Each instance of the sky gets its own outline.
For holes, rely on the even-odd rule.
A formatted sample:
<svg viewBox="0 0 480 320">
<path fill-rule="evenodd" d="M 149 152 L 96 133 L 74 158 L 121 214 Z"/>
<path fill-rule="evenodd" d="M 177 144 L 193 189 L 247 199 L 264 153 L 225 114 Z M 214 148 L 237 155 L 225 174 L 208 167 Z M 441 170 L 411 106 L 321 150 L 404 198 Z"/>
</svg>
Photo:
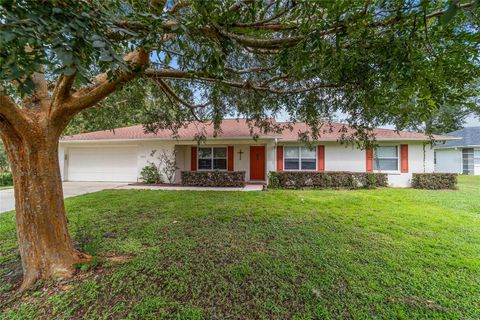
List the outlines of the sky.
<svg viewBox="0 0 480 320">
<path fill-rule="evenodd" d="M 480 119 L 478 117 L 470 116 L 467 120 L 465 127 L 476 127 L 480 126 Z"/>
<path fill-rule="evenodd" d="M 480 127 L 480 118 L 476 116 L 472 115 L 466 119 L 464 126 L 465 127 Z M 282 112 L 275 117 L 277 121 L 288 121 L 288 116 L 286 113 Z M 338 121 L 343 122 L 342 120 L 345 119 L 345 114 L 338 112 L 337 112 L 335 116 L 338 120 Z M 381 126 L 381 128 L 390 129 L 394 129 L 396 128 L 392 125 L 384 125 L 386 126 Z"/>
</svg>

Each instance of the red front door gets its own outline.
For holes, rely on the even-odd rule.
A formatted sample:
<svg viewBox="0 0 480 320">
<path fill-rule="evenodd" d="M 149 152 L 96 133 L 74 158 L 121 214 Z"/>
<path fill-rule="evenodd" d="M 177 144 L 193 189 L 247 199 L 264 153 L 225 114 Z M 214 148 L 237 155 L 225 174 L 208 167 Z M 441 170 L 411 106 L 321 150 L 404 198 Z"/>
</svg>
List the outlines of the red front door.
<svg viewBox="0 0 480 320">
<path fill-rule="evenodd" d="M 265 147 L 263 146 L 251 146 L 250 149 L 250 180 L 265 180 Z"/>
</svg>

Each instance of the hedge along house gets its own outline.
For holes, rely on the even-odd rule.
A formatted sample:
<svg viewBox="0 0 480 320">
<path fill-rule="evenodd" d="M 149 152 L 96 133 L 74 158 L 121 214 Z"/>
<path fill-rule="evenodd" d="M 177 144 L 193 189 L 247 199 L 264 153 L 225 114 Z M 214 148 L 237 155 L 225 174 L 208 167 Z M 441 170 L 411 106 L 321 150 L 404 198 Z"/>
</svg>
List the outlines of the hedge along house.
<svg viewBox="0 0 480 320">
<path fill-rule="evenodd" d="M 172 131 L 162 130 L 155 134 L 145 133 L 142 126 L 134 126 L 116 129 L 115 131 L 102 131 L 66 136 L 60 142 L 59 154 L 62 176 L 65 181 L 104 181 L 137 182 L 142 168 L 156 159 L 150 155 L 153 150 L 174 154 L 178 168 L 175 177 L 176 182 L 181 182 L 181 171 L 244 171 L 246 183 L 266 182 L 269 171 L 321 171 L 378 172 L 388 173 L 389 186 L 406 187 L 410 185 L 412 173 L 434 172 L 434 155 L 428 135 L 411 132 L 398 132 L 386 129 L 374 129 L 378 148 L 363 150 L 351 145 L 346 145 L 339 142 L 340 137 L 351 129 L 342 124 L 327 125 L 319 140 L 312 149 L 308 148 L 298 140 L 298 133 L 307 131 L 307 126 L 303 123 L 293 124 L 293 130 L 285 130 L 280 134 L 259 135 L 257 141 L 252 138 L 249 126 L 246 121 L 229 119 L 222 122 L 220 133 L 215 138 L 213 124 L 191 123 L 179 129 L 176 139 L 172 137 Z M 205 132 L 207 140 L 200 145 L 194 140 L 198 132 Z M 436 136 L 436 140 L 446 141 L 455 138 Z"/>
<path fill-rule="evenodd" d="M 459 139 L 436 144 L 434 148 L 435 156 L 435 172 L 444 173 L 452 173 L 474 175 L 480 175 L 480 127 L 468 127 L 446 134 L 449 136 L 459 137 Z"/>
</svg>

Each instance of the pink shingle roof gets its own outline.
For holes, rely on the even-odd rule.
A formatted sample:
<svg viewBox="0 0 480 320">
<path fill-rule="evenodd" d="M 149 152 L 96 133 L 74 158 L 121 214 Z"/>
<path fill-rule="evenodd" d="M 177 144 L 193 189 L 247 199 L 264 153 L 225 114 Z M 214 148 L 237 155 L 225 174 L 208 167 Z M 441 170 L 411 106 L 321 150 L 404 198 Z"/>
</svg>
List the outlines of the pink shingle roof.
<svg viewBox="0 0 480 320">
<path fill-rule="evenodd" d="M 142 125 L 132 126 L 114 129 L 114 131 L 108 130 L 65 136 L 62 138 L 62 142 L 73 141 L 123 140 L 141 140 L 148 139 L 171 140 L 175 139 L 171 130 L 161 130 L 155 134 L 153 133 L 146 133 Z M 221 131 L 216 138 L 223 139 L 251 138 L 250 128 L 244 119 L 225 119 L 221 125 Z M 193 140 L 195 136 L 203 131 L 208 139 L 215 138 L 213 124 L 207 123 L 192 122 L 183 127 L 178 130 L 178 140 Z M 373 132 L 377 140 L 429 140 L 429 136 L 421 133 L 402 131 L 397 131 L 386 129 L 374 129 Z M 341 138 L 342 134 L 351 135 L 355 130 L 343 124 L 338 123 L 334 123 L 330 125 L 326 124 L 321 131 L 321 138 L 318 140 L 327 141 L 335 141 Z M 280 134 L 271 132 L 267 134 L 263 134 L 257 131 L 260 138 L 268 138 L 272 139 L 276 138 L 286 141 L 296 141 L 300 132 L 308 131 L 308 126 L 304 123 L 297 123 L 292 125 L 292 129 L 286 129 Z M 451 140 L 453 137 L 439 136 L 435 136 L 435 140 Z"/>
</svg>

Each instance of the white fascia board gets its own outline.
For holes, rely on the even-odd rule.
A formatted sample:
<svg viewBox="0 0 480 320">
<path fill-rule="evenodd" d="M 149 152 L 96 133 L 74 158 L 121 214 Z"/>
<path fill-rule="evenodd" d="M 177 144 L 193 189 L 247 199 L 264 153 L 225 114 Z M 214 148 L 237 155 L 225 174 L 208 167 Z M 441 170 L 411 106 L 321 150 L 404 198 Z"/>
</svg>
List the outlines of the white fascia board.
<svg viewBox="0 0 480 320">
<path fill-rule="evenodd" d="M 181 138 L 177 139 L 165 138 L 139 138 L 137 139 L 102 139 L 80 140 L 60 140 L 59 143 L 62 144 L 100 143 L 117 142 L 154 142 L 158 141 L 171 142 L 188 142 L 195 143 L 194 139 L 188 138 L 189 139 Z M 419 142 L 417 141 L 431 142 L 431 140 L 423 138 L 404 138 L 400 137 L 396 138 L 379 138 L 375 140 L 384 142 L 393 141 L 397 142 L 399 141 L 403 141 L 407 142 L 412 141 Z M 205 142 L 213 141 L 220 142 L 224 141 L 251 140 L 252 142 L 256 142 L 251 136 L 246 137 L 240 137 L 218 138 L 207 138 Z M 302 142 L 297 139 L 284 139 L 280 137 L 273 137 L 258 137 L 257 142 L 263 140 L 272 141 L 276 140 L 279 142 Z M 329 139 L 320 139 L 313 142 L 339 142 L 338 139 L 331 138 Z M 458 140 L 462 138 L 447 138 L 440 140 L 435 141 L 443 141 Z"/>
<path fill-rule="evenodd" d="M 193 139 L 177 139 L 155 138 L 141 138 L 139 139 L 102 139 L 80 140 L 60 140 L 59 143 L 63 145 L 64 144 L 70 144 L 107 143 L 111 143 L 116 142 L 120 143 L 125 142 L 160 142 L 179 143 L 186 143 L 197 144 Z M 259 137 L 256 141 L 251 137 L 234 137 L 230 138 L 207 138 L 205 142 L 208 144 L 210 142 L 223 142 L 244 140 L 246 141 L 250 140 L 252 143 L 256 143 L 259 141 L 272 141 L 275 139 L 272 137 Z"/>
<path fill-rule="evenodd" d="M 435 150 L 440 149 L 444 150 L 453 149 L 473 148 L 480 148 L 480 145 L 463 145 L 459 146 L 438 146 L 434 147 Z"/>
</svg>

